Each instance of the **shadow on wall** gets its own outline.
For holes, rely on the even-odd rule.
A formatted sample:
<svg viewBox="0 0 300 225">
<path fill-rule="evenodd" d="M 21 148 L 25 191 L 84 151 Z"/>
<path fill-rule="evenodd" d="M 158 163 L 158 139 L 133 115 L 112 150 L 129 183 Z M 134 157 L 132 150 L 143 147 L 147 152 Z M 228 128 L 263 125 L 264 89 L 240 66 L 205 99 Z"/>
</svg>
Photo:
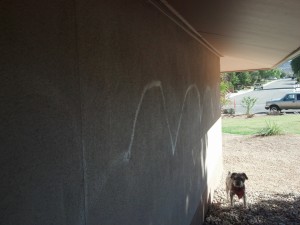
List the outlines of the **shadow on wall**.
<svg viewBox="0 0 300 225">
<path fill-rule="evenodd" d="M 203 99 L 210 99 L 212 95 L 208 88 L 202 97 L 196 85 L 190 85 L 187 89 L 181 107 L 176 125 L 174 125 L 173 120 L 169 115 L 163 88 L 158 80 L 147 85 L 144 89 L 137 107 L 133 123 L 131 136 L 128 149 L 117 157 L 105 163 L 105 169 L 94 168 L 95 164 L 87 164 L 86 172 L 87 182 L 87 224 L 126 224 L 130 225 L 139 224 L 167 224 L 178 225 L 199 223 L 204 217 L 203 202 L 207 202 L 207 173 L 205 165 L 208 142 L 207 131 L 212 118 L 208 119 L 211 114 L 203 116 L 203 109 L 213 111 L 211 101 L 203 101 Z M 92 160 L 92 153 L 87 151 L 88 161 Z"/>
</svg>

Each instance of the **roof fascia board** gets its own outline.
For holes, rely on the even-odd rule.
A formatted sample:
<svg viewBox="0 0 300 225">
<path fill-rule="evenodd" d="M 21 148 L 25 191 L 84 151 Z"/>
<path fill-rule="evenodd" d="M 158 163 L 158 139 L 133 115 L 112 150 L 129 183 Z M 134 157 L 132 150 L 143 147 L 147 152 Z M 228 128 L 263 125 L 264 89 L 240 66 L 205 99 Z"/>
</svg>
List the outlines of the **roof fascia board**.
<svg viewBox="0 0 300 225">
<path fill-rule="evenodd" d="M 293 51 L 277 63 L 271 68 L 273 68 L 278 66 L 286 61 L 287 61 L 296 57 L 300 54 L 300 47 L 299 47 Z"/>
<path fill-rule="evenodd" d="M 148 0 L 149 2 L 170 19 L 188 34 L 204 46 L 213 53 L 219 57 L 222 57 L 222 54 L 216 49 L 205 39 L 196 31 L 194 27 L 187 22 L 166 0 Z"/>
</svg>

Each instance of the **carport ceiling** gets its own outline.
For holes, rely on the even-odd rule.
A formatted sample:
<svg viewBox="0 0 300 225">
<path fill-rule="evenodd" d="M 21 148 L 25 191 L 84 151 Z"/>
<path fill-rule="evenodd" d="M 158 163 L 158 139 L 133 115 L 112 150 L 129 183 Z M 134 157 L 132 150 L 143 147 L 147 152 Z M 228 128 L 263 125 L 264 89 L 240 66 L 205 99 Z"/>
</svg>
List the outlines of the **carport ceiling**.
<svg viewBox="0 0 300 225">
<path fill-rule="evenodd" d="M 188 0 L 160 0 L 162 4 L 171 10 L 174 15 L 195 31 L 202 41 L 207 42 L 218 52 L 221 57 L 221 71 L 236 71 L 272 68 L 285 61 L 299 54 L 300 46 L 300 0 Z"/>
</svg>

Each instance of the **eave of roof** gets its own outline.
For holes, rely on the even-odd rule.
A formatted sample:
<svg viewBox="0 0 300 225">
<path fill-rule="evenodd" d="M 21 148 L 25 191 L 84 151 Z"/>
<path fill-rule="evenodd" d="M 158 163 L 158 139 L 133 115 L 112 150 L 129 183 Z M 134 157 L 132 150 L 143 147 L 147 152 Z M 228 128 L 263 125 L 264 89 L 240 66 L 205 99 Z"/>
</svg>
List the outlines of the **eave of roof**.
<svg viewBox="0 0 300 225">
<path fill-rule="evenodd" d="M 159 8 L 174 21 L 178 23 L 212 51 L 220 57 L 221 71 L 239 71 L 272 68 L 294 57 L 300 53 L 300 31 L 299 27 L 300 17 L 300 0 L 253 0 L 249 1 L 233 0 L 219 1 L 221 0 L 191 0 L 187 2 L 183 0 L 149 0 Z"/>
</svg>

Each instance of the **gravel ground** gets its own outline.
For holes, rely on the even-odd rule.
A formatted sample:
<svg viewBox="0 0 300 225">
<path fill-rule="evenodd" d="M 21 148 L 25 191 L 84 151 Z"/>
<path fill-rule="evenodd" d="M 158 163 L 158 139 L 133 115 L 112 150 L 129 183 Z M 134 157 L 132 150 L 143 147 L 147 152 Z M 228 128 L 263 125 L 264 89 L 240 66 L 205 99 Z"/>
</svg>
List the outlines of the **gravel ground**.
<svg viewBox="0 0 300 225">
<path fill-rule="evenodd" d="M 226 225 L 233 224 L 240 224 L 293 225 L 300 225 L 300 150 L 299 146 L 300 142 L 300 135 L 285 135 L 266 137 L 244 136 L 223 134 L 223 142 L 224 168 L 222 180 L 214 195 L 214 199 L 207 215 L 205 225 L 214 224 Z M 228 171 L 235 172 L 245 172 L 249 178 L 246 182 L 246 190 L 248 207 L 244 210 L 242 200 L 238 201 L 237 197 L 234 198 L 235 204 L 232 208 L 227 200 L 225 189 L 225 179 Z"/>
</svg>

